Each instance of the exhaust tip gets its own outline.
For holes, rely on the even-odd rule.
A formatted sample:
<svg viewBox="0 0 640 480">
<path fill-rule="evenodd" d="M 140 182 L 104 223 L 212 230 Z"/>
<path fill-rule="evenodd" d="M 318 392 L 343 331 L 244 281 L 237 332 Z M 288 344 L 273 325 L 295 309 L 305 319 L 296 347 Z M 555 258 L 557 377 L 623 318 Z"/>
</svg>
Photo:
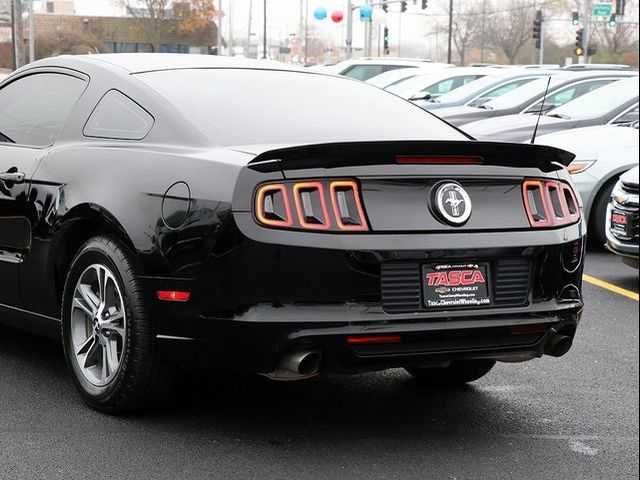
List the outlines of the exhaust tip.
<svg viewBox="0 0 640 480">
<path fill-rule="evenodd" d="M 281 359 L 275 371 L 265 375 L 273 380 L 288 381 L 301 380 L 310 378 L 316 375 L 320 369 L 322 360 L 322 351 L 315 349 L 296 351 L 285 356 Z"/>
<path fill-rule="evenodd" d="M 544 353 L 551 356 L 556 357 L 560 357 L 568 353 L 572 346 L 573 340 L 572 338 L 564 335 L 560 335 L 556 334 L 550 338 L 545 347 Z"/>
</svg>

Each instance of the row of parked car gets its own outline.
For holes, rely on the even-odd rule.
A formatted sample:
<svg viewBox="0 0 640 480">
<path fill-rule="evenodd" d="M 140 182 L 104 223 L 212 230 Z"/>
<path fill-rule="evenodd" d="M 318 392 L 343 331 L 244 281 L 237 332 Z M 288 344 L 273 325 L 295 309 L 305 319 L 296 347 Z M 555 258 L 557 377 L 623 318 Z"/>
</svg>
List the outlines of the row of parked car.
<svg viewBox="0 0 640 480">
<path fill-rule="evenodd" d="M 480 141 L 531 142 L 536 131 L 535 142 L 569 150 L 577 156 L 569 168 L 583 201 L 585 217 L 589 219 L 590 236 L 593 243 L 604 246 L 638 264 L 638 173 L 637 168 L 639 151 L 638 112 L 639 73 L 627 67 L 607 65 L 573 66 L 566 69 L 528 66 L 506 68 L 493 66 L 459 67 L 448 64 L 402 59 L 359 59 L 321 68 L 324 72 L 351 77 L 399 96 L 454 125 Z"/>
</svg>

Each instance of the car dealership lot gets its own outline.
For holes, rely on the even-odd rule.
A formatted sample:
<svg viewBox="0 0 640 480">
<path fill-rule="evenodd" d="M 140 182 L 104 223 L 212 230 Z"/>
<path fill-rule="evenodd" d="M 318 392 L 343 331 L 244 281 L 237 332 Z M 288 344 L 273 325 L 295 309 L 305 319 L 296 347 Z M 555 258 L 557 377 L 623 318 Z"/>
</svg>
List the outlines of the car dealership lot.
<svg viewBox="0 0 640 480">
<path fill-rule="evenodd" d="M 548 357 L 525 364 L 499 364 L 489 375 L 470 387 L 432 391 L 418 389 L 407 374 L 399 370 L 355 378 L 321 377 L 307 382 L 283 384 L 252 376 L 218 376 L 208 373 L 191 373 L 183 378 L 169 404 L 158 412 L 116 418 L 97 413 L 82 404 L 66 372 L 61 348 L 57 344 L 0 327 L 0 479 L 147 478 L 237 478 L 241 479 L 298 478 L 568 479 L 633 478 L 638 472 L 638 302 L 617 293 L 585 283 L 586 311 L 572 351 L 561 359 Z M 589 253 L 586 273 L 624 289 L 638 292 L 638 274 L 609 253 Z"/>
</svg>

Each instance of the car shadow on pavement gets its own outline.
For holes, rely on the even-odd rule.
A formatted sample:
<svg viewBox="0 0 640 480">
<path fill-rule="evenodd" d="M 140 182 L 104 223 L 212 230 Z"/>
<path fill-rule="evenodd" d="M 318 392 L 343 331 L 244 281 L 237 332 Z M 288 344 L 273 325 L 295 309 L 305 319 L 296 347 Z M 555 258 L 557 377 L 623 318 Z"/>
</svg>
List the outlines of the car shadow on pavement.
<svg viewBox="0 0 640 480">
<path fill-rule="evenodd" d="M 112 424 L 158 432 L 177 431 L 226 439 L 247 438 L 277 446 L 308 441 L 331 442 L 352 441 L 365 438 L 383 440 L 400 436 L 424 439 L 469 435 L 500 429 L 499 425 L 510 424 L 509 430 L 527 430 L 509 417 L 510 402 L 489 387 L 468 386 L 435 389 L 421 388 L 402 369 L 352 376 L 322 376 L 302 382 L 277 382 L 255 375 L 197 371 L 182 372 L 167 403 L 159 409 L 113 418 L 95 412 L 96 416 Z M 91 411 L 80 401 L 66 370 L 61 346 L 54 342 L 0 326 L 0 397 L 0 401 L 19 401 L 22 409 L 49 409 L 50 414 L 92 416 Z"/>
</svg>

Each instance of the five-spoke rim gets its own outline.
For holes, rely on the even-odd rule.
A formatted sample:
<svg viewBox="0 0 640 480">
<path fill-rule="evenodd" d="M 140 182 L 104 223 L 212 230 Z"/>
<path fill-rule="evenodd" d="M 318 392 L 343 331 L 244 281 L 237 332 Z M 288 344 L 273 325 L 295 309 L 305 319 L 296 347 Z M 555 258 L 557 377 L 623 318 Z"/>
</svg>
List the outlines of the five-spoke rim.
<svg viewBox="0 0 640 480">
<path fill-rule="evenodd" d="M 126 340 L 127 322 L 122 294 L 114 275 L 105 265 L 95 264 L 87 268 L 80 277 L 75 287 L 71 312 L 71 338 L 74 358 L 85 379 L 95 386 L 104 386 L 111 382 L 118 372 L 121 364 Z"/>
</svg>

